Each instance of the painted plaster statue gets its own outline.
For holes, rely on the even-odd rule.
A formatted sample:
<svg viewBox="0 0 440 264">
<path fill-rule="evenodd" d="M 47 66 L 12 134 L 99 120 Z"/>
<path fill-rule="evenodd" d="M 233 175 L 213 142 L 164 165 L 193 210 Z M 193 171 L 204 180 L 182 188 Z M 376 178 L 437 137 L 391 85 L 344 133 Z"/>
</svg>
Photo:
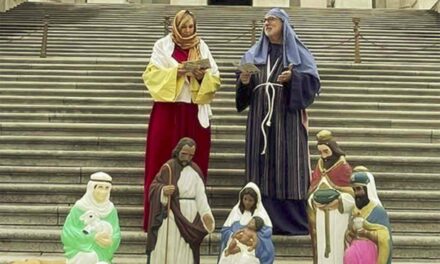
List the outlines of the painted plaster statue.
<svg viewBox="0 0 440 264">
<path fill-rule="evenodd" d="M 391 227 L 388 215 L 381 202 L 378 197 L 375 183 L 373 175 L 367 171 L 356 171 L 351 178 L 351 183 L 355 196 L 355 202 L 356 206 L 353 209 L 349 224 L 345 235 L 347 246 L 344 257 L 344 264 L 390 264 L 392 260 L 392 244 Z"/>
<path fill-rule="evenodd" d="M 235 263 L 240 264 L 251 263 L 272 264 L 274 260 L 274 256 L 275 252 L 272 240 L 272 223 L 262 203 L 260 191 L 257 184 L 250 182 L 240 191 L 237 204 L 233 207 L 221 230 L 221 247 L 219 259 L 219 264 Z M 250 223 L 252 226 L 252 221 L 258 218 L 262 220 L 257 220 L 258 224 L 257 236 L 258 240 L 255 248 L 241 244 L 240 254 L 232 254 L 228 250 L 235 248 L 233 244 L 238 242 L 236 236 Z"/>
<path fill-rule="evenodd" d="M 148 263 L 155 264 L 165 263 L 169 264 L 173 263 L 184 264 L 200 264 L 200 246 L 203 239 L 207 234 L 213 232 L 215 227 L 214 219 L 206 196 L 202 173 L 200 169 L 192 160 L 196 151 L 196 146 L 195 141 L 189 138 L 182 138 L 178 143 L 173 152 L 172 158 L 164 164 L 154 179 L 150 187 L 149 193 L 150 203 L 150 215 L 147 242 L 147 247 Z"/>
<path fill-rule="evenodd" d="M 314 264 L 329 264 L 342 263 L 344 254 L 344 235 L 354 203 L 353 191 L 350 184 L 350 180 L 352 169 L 348 162 L 345 159 L 345 155 L 334 139 L 330 131 L 326 130 L 322 130 L 317 135 L 317 147 L 320 154 L 320 158 L 312 175 L 311 185 L 309 190 L 308 209 L 310 236 L 312 240 L 313 258 Z"/>
<path fill-rule="evenodd" d="M 260 264 L 259 260 L 255 255 L 255 250 L 259 242 L 257 231 L 258 233 L 264 225 L 263 219 L 257 216 L 254 216 L 245 227 L 237 231 L 231 236 L 231 240 L 227 248 L 223 252 L 224 256 L 221 256 L 219 264 Z"/>
<path fill-rule="evenodd" d="M 91 175 L 88 183 L 86 192 L 82 198 L 76 202 L 70 211 L 67 217 L 62 230 L 61 239 L 64 246 L 64 251 L 67 258 L 67 264 L 110 264 L 114 255 L 118 248 L 121 240 L 121 235 L 117 210 L 109 198 L 112 186 L 112 177 L 104 172 L 98 172 Z"/>
</svg>

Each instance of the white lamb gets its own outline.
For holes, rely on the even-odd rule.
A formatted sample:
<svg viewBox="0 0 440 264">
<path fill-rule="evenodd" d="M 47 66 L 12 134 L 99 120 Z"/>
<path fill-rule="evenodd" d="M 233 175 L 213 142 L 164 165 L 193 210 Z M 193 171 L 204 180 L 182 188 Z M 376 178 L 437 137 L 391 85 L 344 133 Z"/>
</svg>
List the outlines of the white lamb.
<svg viewBox="0 0 440 264">
<path fill-rule="evenodd" d="M 81 231 L 87 235 L 91 233 L 95 233 L 104 232 L 110 235 L 111 236 L 113 232 L 113 230 L 111 224 L 106 221 L 100 219 L 98 214 L 96 212 L 89 210 L 84 213 L 84 214 L 80 216 L 80 220 L 85 224 L 85 228 Z"/>
</svg>

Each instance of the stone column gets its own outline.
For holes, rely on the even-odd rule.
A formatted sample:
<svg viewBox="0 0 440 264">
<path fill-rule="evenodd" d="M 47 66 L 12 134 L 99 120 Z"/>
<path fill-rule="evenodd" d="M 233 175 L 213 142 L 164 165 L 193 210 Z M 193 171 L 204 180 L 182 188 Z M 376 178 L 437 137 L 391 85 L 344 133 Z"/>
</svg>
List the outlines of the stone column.
<svg viewBox="0 0 440 264">
<path fill-rule="evenodd" d="M 170 0 L 170 4 L 173 5 L 207 5 L 207 0 Z"/>
<path fill-rule="evenodd" d="M 260 7 L 289 7 L 290 5 L 290 0 L 270 0 L 272 1 L 264 0 L 253 0 L 253 6 Z"/>
<path fill-rule="evenodd" d="M 440 13 L 440 1 L 436 2 L 438 3 L 431 9 L 433 10 L 439 13 Z"/>
<path fill-rule="evenodd" d="M 375 8 L 386 8 L 387 6 L 386 0 L 376 0 L 376 4 Z"/>
<path fill-rule="evenodd" d="M 87 0 L 87 3 L 93 3 L 91 4 L 101 3 L 118 4 L 127 3 L 127 0 Z"/>
<path fill-rule="evenodd" d="M 290 0 L 290 7 L 300 7 L 301 5 L 301 0 Z"/>
<path fill-rule="evenodd" d="M 435 7 L 436 3 L 438 3 L 438 0 L 419 0 L 418 3 L 418 8 L 421 9 L 430 9 Z"/>
<path fill-rule="evenodd" d="M 372 0 L 336 0 L 335 3 L 335 8 L 352 8 L 367 9 L 371 9 L 372 7 Z"/>
<path fill-rule="evenodd" d="M 318 8 L 327 8 L 327 1 L 329 0 L 301 0 L 301 7 Z"/>
</svg>

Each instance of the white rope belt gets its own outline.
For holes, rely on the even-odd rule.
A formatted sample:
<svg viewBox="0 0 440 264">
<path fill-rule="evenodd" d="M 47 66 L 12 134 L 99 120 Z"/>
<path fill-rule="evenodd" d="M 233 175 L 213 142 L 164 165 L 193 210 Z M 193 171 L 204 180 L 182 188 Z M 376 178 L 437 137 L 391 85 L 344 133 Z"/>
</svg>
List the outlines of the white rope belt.
<svg viewBox="0 0 440 264">
<path fill-rule="evenodd" d="M 256 86 L 254 89 L 255 90 L 264 86 L 266 97 L 268 100 L 268 111 L 263 120 L 261 123 L 261 130 L 263 134 L 264 140 L 264 146 L 262 152 L 259 154 L 263 155 L 266 154 L 267 142 L 267 137 L 265 129 L 265 125 L 269 127 L 271 126 L 271 121 L 273 113 L 274 104 L 275 96 L 275 87 L 282 87 L 284 86 L 278 83 L 277 83 L 265 82 L 267 83 L 262 83 Z"/>
</svg>

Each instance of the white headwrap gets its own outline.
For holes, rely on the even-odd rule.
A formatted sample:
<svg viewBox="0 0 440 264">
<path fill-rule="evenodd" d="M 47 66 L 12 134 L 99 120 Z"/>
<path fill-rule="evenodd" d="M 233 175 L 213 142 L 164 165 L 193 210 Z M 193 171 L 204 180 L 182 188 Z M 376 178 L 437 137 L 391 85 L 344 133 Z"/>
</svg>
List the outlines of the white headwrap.
<svg viewBox="0 0 440 264">
<path fill-rule="evenodd" d="M 367 175 L 369 179 L 369 182 L 366 187 L 367 187 L 368 195 L 369 200 L 372 201 L 376 202 L 377 205 L 383 206 L 378 196 L 376 186 L 374 177 L 370 172 L 366 172 Z"/>
<path fill-rule="evenodd" d="M 272 223 L 269 216 L 266 211 L 262 203 L 260 191 L 257 185 L 252 182 L 250 182 L 240 191 L 239 196 L 238 203 L 234 206 L 229 215 L 223 226 L 232 226 L 233 223 L 239 221 L 241 225 L 247 225 L 252 217 L 257 216 L 261 217 L 264 221 L 264 225 L 267 226 L 272 227 Z M 240 196 L 242 191 L 247 188 L 252 188 L 257 194 L 258 199 L 254 213 L 251 215 L 250 211 L 241 212 L 239 207 L 240 205 Z"/>
<path fill-rule="evenodd" d="M 109 200 L 112 183 L 112 177 L 106 173 L 102 172 L 96 172 L 90 176 L 90 179 L 88 183 L 86 192 L 81 199 L 76 202 L 74 205 L 83 211 L 87 211 L 91 210 L 97 213 L 101 219 L 107 217 L 111 212 L 114 208 L 113 203 Z M 108 195 L 103 203 L 97 203 L 94 198 L 93 193 L 94 189 L 97 184 L 105 184 L 110 186 L 110 189 Z"/>
</svg>

